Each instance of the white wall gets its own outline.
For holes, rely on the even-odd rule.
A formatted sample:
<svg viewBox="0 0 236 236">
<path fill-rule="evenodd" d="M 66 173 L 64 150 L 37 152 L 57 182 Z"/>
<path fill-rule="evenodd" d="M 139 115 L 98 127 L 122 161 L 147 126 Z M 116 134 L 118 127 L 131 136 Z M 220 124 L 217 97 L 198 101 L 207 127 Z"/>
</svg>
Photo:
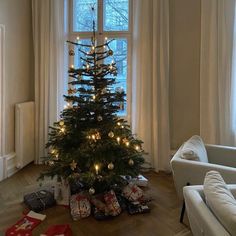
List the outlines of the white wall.
<svg viewBox="0 0 236 236">
<path fill-rule="evenodd" d="M 33 65 L 32 23 L 31 10 L 31 0 L 0 0 L 0 24 L 5 25 L 5 97 L 5 118 L 6 122 L 5 127 L 6 131 L 5 144 L 5 155 L 9 155 L 10 153 L 14 153 L 15 149 L 14 136 L 14 106 L 16 103 L 33 100 L 34 96 L 34 88 Z"/>
</svg>

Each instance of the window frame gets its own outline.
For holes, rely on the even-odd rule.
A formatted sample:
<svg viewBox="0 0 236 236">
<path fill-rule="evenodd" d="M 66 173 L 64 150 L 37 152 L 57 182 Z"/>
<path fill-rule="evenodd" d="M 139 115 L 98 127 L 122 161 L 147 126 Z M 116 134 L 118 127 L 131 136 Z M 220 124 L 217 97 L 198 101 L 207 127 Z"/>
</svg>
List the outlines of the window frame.
<svg viewBox="0 0 236 236">
<path fill-rule="evenodd" d="M 97 22 L 98 20 L 96 35 L 98 42 L 98 44 L 102 44 L 105 37 L 110 38 L 123 38 L 127 39 L 127 75 L 126 84 L 127 88 L 126 95 L 126 116 L 121 116 L 121 118 L 125 118 L 129 122 L 131 122 L 131 115 L 132 99 L 131 101 L 132 96 L 131 91 L 132 93 L 131 87 L 132 89 L 132 66 L 131 62 L 132 52 L 132 37 L 133 28 L 132 30 L 133 20 L 133 0 L 129 0 L 129 21 L 128 30 L 126 31 L 107 31 L 103 30 L 103 25 L 104 21 L 103 16 L 103 9 L 104 3 L 103 5 L 104 0 L 97 0 L 98 4 L 97 13 Z M 92 35 L 91 32 L 83 32 L 73 31 L 73 0 L 69 0 L 69 18 L 68 22 L 69 32 L 69 40 L 74 41 L 76 41 L 76 38 L 79 36 L 80 39 L 86 39 L 91 38 Z M 73 65 L 73 57 L 69 57 L 69 65 Z M 70 50 L 72 46 L 70 44 L 69 48 Z"/>
</svg>

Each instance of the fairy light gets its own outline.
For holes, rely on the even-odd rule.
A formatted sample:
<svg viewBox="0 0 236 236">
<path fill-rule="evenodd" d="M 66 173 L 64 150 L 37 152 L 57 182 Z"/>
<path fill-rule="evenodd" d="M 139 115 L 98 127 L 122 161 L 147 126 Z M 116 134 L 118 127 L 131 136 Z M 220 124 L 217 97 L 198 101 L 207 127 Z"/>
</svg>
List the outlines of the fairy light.
<svg viewBox="0 0 236 236">
<path fill-rule="evenodd" d="M 121 126 L 121 123 L 119 122 L 116 124 L 119 126 Z"/>
<path fill-rule="evenodd" d="M 71 67 L 69 68 L 74 69 L 74 65 L 73 64 L 69 66 Z"/>
<path fill-rule="evenodd" d="M 127 141 L 126 143 L 125 143 L 127 147 L 131 144 Z"/>
<path fill-rule="evenodd" d="M 76 40 L 79 41 L 80 39 L 79 35 L 78 37 L 77 35 Z"/>
<path fill-rule="evenodd" d="M 122 138 L 118 137 L 116 138 L 116 139 L 119 144 L 121 139 Z"/>
<path fill-rule="evenodd" d="M 96 174 L 98 174 L 99 169 L 99 165 L 96 164 L 95 166 Z"/>
<path fill-rule="evenodd" d="M 124 127 L 122 124 L 121 128 L 123 129 Z"/>
<path fill-rule="evenodd" d="M 65 133 L 66 129 L 63 127 L 59 130 L 63 133 Z"/>
<path fill-rule="evenodd" d="M 139 151 L 140 149 L 140 148 L 137 144 L 135 147 L 135 150 Z"/>
<path fill-rule="evenodd" d="M 55 154 L 56 153 L 56 149 L 52 149 L 51 152 L 51 154 Z"/>
<path fill-rule="evenodd" d="M 105 42 L 107 42 L 108 38 L 106 36 L 105 38 Z"/>
<path fill-rule="evenodd" d="M 96 98 L 96 96 L 94 95 L 92 97 L 94 101 Z"/>
<path fill-rule="evenodd" d="M 94 134 L 91 136 L 94 141 L 96 138 L 95 134 Z"/>
<path fill-rule="evenodd" d="M 88 63 L 86 66 L 87 71 L 88 70 L 90 66 L 89 65 Z"/>
</svg>

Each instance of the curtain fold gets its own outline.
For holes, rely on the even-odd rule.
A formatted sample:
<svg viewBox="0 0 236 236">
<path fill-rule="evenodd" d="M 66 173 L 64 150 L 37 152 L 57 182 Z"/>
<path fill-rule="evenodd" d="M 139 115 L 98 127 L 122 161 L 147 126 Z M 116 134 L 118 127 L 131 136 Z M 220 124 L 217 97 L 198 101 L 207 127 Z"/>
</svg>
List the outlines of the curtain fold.
<svg viewBox="0 0 236 236">
<path fill-rule="evenodd" d="M 235 0 L 202 0 L 201 31 L 201 44 L 200 79 L 200 133 L 205 142 L 226 145 L 235 145 L 235 132 L 233 128 L 233 113 L 236 101 L 232 99 L 235 92 L 233 89 L 233 82 L 236 78 L 232 73 L 236 65 L 233 64 L 234 34 L 235 10 Z"/>
<path fill-rule="evenodd" d="M 132 66 L 133 70 L 132 75 L 132 126 L 133 132 L 139 136 L 144 142 L 144 149 L 148 152 L 147 161 L 150 162 L 156 171 L 163 170 L 169 171 L 170 151 L 169 122 L 169 0 L 135 0 L 134 2 L 133 48 Z"/>
<path fill-rule="evenodd" d="M 65 35 L 64 14 L 65 0 L 52 0 L 48 1 L 36 0 L 32 0 L 32 7 L 33 29 L 34 56 L 35 60 L 34 62 L 35 78 L 35 125 L 36 123 L 35 132 L 36 155 L 35 163 L 41 163 L 40 159 L 46 155 L 45 145 L 48 139 L 48 126 L 58 119 L 60 111 L 62 110 L 63 103 L 63 99 L 61 95 L 65 93 L 65 63 Z"/>
</svg>

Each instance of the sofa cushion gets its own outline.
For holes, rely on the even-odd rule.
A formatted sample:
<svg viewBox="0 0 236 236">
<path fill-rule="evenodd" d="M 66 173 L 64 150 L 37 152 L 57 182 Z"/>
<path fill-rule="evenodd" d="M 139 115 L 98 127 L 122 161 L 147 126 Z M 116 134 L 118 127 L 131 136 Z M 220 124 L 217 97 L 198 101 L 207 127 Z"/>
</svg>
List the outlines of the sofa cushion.
<svg viewBox="0 0 236 236">
<path fill-rule="evenodd" d="M 208 205 L 211 210 L 225 228 L 231 235 L 236 235 L 236 201 L 234 197 L 221 176 L 219 172 L 215 171 L 209 171 L 206 175 L 204 182 L 204 186 L 203 187 L 207 205 Z"/>
<path fill-rule="evenodd" d="M 204 144 L 200 136 L 196 135 L 193 135 L 189 140 L 185 142 L 181 150 L 181 155 L 180 155 L 182 159 L 192 160 L 204 162 L 208 163 L 208 159 L 206 149 Z"/>
</svg>

